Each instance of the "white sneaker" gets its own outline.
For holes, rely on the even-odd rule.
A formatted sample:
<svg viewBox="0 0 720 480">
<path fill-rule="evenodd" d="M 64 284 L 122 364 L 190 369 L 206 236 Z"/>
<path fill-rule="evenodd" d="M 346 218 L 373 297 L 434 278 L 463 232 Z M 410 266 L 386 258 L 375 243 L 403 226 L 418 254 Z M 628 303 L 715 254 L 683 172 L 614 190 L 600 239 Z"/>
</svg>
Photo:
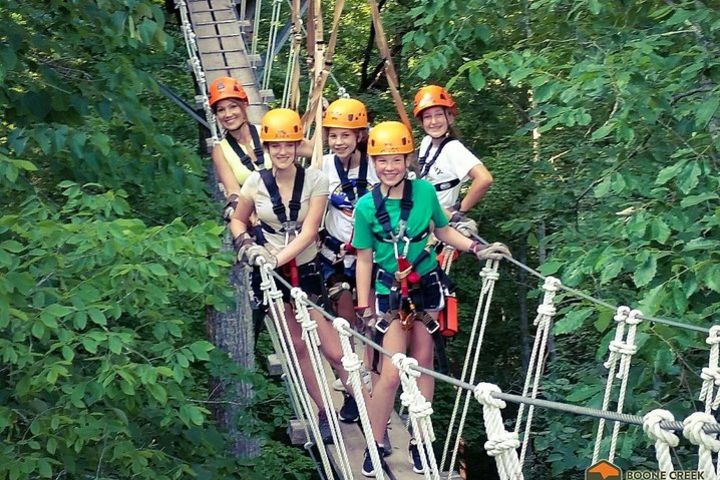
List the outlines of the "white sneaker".
<svg viewBox="0 0 720 480">
<path fill-rule="evenodd" d="M 335 391 L 344 392 L 346 391 L 345 387 L 340 379 L 338 377 L 333 383 L 333 388 Z"/>
</svg>

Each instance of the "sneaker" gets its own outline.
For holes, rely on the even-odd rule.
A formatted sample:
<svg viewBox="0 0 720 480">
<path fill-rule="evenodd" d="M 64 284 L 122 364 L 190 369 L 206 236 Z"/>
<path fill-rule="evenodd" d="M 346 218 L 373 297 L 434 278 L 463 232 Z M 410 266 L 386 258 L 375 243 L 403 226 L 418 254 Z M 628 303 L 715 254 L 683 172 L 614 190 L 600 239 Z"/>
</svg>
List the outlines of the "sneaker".
<svg viewBox="0 0 720 480">
<path fill-rule="evenodd" d="M 418 446 L 415 439 L 411 439 L 408 448 L 408 459 L 409 463 L 413 466 L 413 471 L 418 474 L 424 474 L 424 469 Z"/>
<path fill-rule="evenodd" d="M 359 421 L 359 413 L 357 404 L 354 398 L 350 395 L 344 393 L 344 402 L 342 407 L 339 413 L 339 418 L 342 422 L 347 423 L 353 423 Z"/>
<path fill-rule="evenodd" d="M 334 443 L 327 413 L 327 412 L 323 410 L 318 413 L 318 425 L 319 431 L 322 441 L 326 445 L 332 444 Z"/>
<path fill-rule="evenodd" d="M 362 470 L 362 474 L 367 477 L 374 477 L 376 476 L 368 448 L 365 449 Z M 386 465 L 384 461 L 384 449 L 382 446 L 375 444 L 378 451 L 382 468 L 385 469 Z"/>
<path fill-rule="evenodd" d="M 339 391 L 342 392 L 346 391 L 345 387 L 341 380 L 338 377 L 333 383 L 333 388 L 335 391 Z"/>
</svg>

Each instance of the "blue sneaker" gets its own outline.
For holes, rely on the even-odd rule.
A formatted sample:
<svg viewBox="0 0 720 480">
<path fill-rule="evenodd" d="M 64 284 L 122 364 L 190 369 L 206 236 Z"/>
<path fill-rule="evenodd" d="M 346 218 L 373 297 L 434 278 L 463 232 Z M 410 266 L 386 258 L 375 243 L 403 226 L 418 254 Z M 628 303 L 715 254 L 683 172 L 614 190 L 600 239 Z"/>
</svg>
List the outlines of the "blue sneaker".
<svg viewBox="0 0 720 480">
<path fill-rule="evenodd" d="M 408 462 L 412 465 L 414 473 L 420 474 L 424 474 L 424 468 L 420 454 L 418 446 L 415 439 L 411 439 L 408 448 Z"/>
<path fill-rule="evenodd" d="M 374 467 L 370 455 L 369 450 L 367 447 L 365 450 L 362 469 L 362 474 L 366 477 L 374 477 L 376 476 Z M 384 459 L 384 448 L 381 446 L 376 444 L 376 446 L 381 464 L 381 468 L 385 469 L 386 465 Z"/>
<path fill-rule="evenodd" d="M 324 409 L 318 413 L 318 427 L 322 442 L 326 445 L 329 445 L 334 443 L 327 413 Z"/>
<path fill-rule="evenodd" d="M 339 413 L 339 418 L 342 422 L 347 423 L 356 423 L 359 419 L 359 413 L 357 404 L 355 400 L 352 396 L 348 394 L 344 394 L 344 402 L 342 407 Z"/>
</svg>

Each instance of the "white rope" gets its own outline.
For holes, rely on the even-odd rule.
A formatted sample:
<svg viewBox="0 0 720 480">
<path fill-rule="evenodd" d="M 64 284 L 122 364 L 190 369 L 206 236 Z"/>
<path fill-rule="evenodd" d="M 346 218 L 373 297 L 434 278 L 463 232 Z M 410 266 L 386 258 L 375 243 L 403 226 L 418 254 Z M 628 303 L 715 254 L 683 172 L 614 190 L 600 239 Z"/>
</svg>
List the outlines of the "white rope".
<svg viewBox="0 0 720 480">
<path fill-rule="evenodd" d="M 710 329 L 706 342 L 710 347 L 708 367 L 702 369 L 701 376 L 703 382 L 699 398 L 699 400 L 705 402 L 705 413 L 710 413 L 715 410 L 720 406 L 720 368 L 718 364 L 720 355 L 720 326 L 713 326 Z"/>
<path fill-rule="evenodd" d="M 273 0 L 273 6 L 269 34 L 269 38 L 267 48 L 265 62 L 263 66 L 263 72 L 262 89 L 268 89 L 270 81 L 275 54 L 275 43 L 277 39 L 277 35 L 278 31 L 280 14 L 282 5 L 282 0 Z"/>
<path fill-rule="evenodd" d="M 312 367 L 317 379 L 323 402 L 323 406 L 327 414 L 333 439 L 339 456 L 339 466 L 345 479 L 353 480 L 352 470 L 348 456 L 339 422 L 334 407 L 329 386 L 329 382 L 324 369 L 322 356 L 319 347 L 321 343 L 317 331 L 317 323 L 311 318 L 308 308 L 307 295 L 301 288 L 295 287 L 290 290 L 295 304 L 296 318 L 303 330 L 303 339 L 308 349 Z"/>
<path fill-rule="evenodd" d="M 637 310 L 631 310 L 625 305 L 617 308 L 614 318 L 617 323 L 615 338 L 610 342 L 608 359 L 604 365 L 608 370 L 608 375 L 602 409 L 607 410 L 609 406 L 611 393 L 613 389 L 615 376 L 620 380 L 620 389 L 617 400 L 617 413 L 622 413 L 623 409 L 631 360 L 637 349 L 635 342 L 636 326 L 642 322 L 642 313 Z M 593 464 L 599 460 L 601 445 L 604 434 L 605 420 L 600 418 L 593 456 Z M 608 461 L 613 462 L 619 434 L 620 422 L 616 421 L 613 426 L 610 447 L 608 455 Z"/>
<path fill-rule="evenodd" d="M 435 437 L 432 425 L 431 418 L 433 411 L 431 403 L 423 396 L 416 382 L 421 373 L 410 367 L 419 365 L 417 360 L 402 353 L 396 353 L 392 358 L 393 365 L 398 368 L 402 387 L 401 402 L 407 407 L 412 424 L 414 436 L 417 443 L 425 478 L 429 480 L 440 480 L 440 475 L 432 446 Z"/>
<path fill-rule="evenodd" d="M 259 35 L 259 27 L 261 15 L 262 4 L 262 0 L 256 0 L 254 16 L 253 25 L 253 36 L 251 46 L 251 55 L 253 56 L 257 55 L 257 51 Z M 257 68 L 257 65 L 253 64 L 253 68 Z"/>
<path fill-rule="evenodd" d="M 324 469 L 328 478 L 332 478 L 332 470 L 325 446 L 320 435 L 318 423 L 311 405 L 312 401 L 300 369 L 299 362 L 285 316 L 285 310 L 282 293 L 278 288 L 272 275 L 272 267 L 266 263 L 262 263 L 259 267 L 261 278 L 260 288 L 263 293 L 263 303 L 268 306 L 268 312 L 275 323 L 275 327 L 279 335 L 282 353 L 290 364 L 288 381 L 296 390 L 297 396 L 303 409 L 319 451 Z"/>
<path fill-rule="evenodd" d="M 658 462 L 660 471 L 669 472 L 675 471 L 674 469 L 670 453 L 670 447 L 677 447 L 679 440 L 678 436 L 673 432 L 663 429 L 659 424 L 664 421 L 675 421 L 674 417 L 672 413 L 666 410 L 660 409 L 655 409 L 648 413 L 643 418 L 643 429 L 648 436 L 655 442 L 656 457 Z"/>
<path fill-rule="evenodd" d="M 342 360 L 343 367 L 348 373 L 348 382 L 352 389 L 358 408 L 361 426 L 365 434 L 366 443 L 377 480 L 384 480 L 384 473 L 376 444 L 374 440 L 365 402 L 361 374 L 362 363 L 358 355 L 353 351 L 350 339 L 350 324 L 345 318 L 337 317 L 332 324 L 339 333 L 343 355 Z"/>
<path fill-rule="evenodd" d="M 516 432 L 509 432 L 505 428 L 500 410 L 506 406 L 505 402 L 492 396 L 492 392 L 501 393 L 500 388 L 496 385 L 488 383 L 479 383 L 474 390 L 474 396 L 483 406 L 483 419 L 488 440 L 484 445 L 488 455 L 495 458 L 499 476 L 501 480 L 520 480 L 524 478 L 516 449 L 519 447 L 520 443 Z"/>
<path fill-rule="evenodd" d="M 198 49 L 196 39 L 196 35 L 193 30 L 189 17 L 188 7 L 185 0 L 176 0 L 175 4 L 179 11 L 182 25 L 181 28 L 185 41 L 189 62 L 198 85 L 207 122 L 210 129 L 211 136 L 214 143 L 219 142 L 219 131 L 215 116 L 210 106 L 207 91 L 207 81 L 198 54 Z"/>
<path fill-rule="evenodd" d="M 717 473 L 713 465 L 712 453 L 720 451 L 720 442 L 717 438 L 717 434 L 708 434 L 703 431 L 704 425 L 718 425 L 714 417 L 710 414 L 702 412 L 695 412 L 683 421 L 683 435 L 693 444 L 698 446 L 698 470 L 704 473 L 704 480 L 717 480 Z"/>
<path fill-rule="evenodd" d="M 536 328 L 536 333 L 523 388 L 522 396 L 527 396 L 532 382 L 531 398 L 537 398 L 540 382 L 543 376 L 548 338 L 552 325 L 552 321 L 556 313 L 556 309 L 554 305 L 554 298 L 561 285 L 560 279 L 550 276 L 545 279 L 543 286 L 544 293 L 543 302 L 537 307 L 537 315 L 534 321 Z M 520 456 L 520 462 L 524 464 L 530 437 L 534 413 L 534 406 L 529 406 L 523 434 Z M 524 411 L 524 405 L 519 406 L 514 432 L 519 433 Z"/>
<path fill-rule="evenodd" d="M 500 260 L 487 260 L 485 267 L 481 268 L 480 275 L 482 282 L 480 296 L 477 305 L 466 352 L 460 379 L 469 383 L 474 383 L 479 359 L 479 355 L 482 347 L 495 285 L 499 277 L 498 269 Z M 445 471 L 447 455 L 451 439 L 453 435 L 456 418 L 459 408 L 461 398 L 464 394 L 464 402 L 448 469 L 452 471 L 456 462 L 461 438 L 470 404 L 471 392 L 457 389 L 455 400 L 441 459 L 441 471 Z M 471 363 L 470 358 L 474 349 L 474 356 Z M 477 331 L 479 322 L 481 327 L 478 335 Z M 468 380 L 468 368 L 470 368 L 470 374 Z M 479 321 L 482 312 L 482 322 Z M 477 334 L 477 340 L 475 344 L 475 335 Z M 452 258 L 452 251 L 448 257 Z"/>
</svg>

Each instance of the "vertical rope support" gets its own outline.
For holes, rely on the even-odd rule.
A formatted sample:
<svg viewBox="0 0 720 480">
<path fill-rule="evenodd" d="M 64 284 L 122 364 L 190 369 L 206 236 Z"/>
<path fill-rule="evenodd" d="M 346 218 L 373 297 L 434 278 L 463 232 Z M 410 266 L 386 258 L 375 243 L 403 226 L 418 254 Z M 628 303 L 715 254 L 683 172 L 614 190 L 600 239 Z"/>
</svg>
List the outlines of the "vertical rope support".
<svg viewBox="0 0 720 480">
<path fill-rule="evenodd" d="M 474 383 L 479 357 L 483 342 L 488 319 L 489 311 L 492 302 L 495 283 L 499 278 L 498 268 L 500 261 L 491 259 L 487 261 L 485 266 L 479 271 L 482 282 L 481 290 L 476 309 L 460 380 L 464 382 Z M 461 438 L 470 402 L 471 392 L 465 392 L 461 389 L 457 389 L 456 396 L 441 459 L 441 471 L 445 471 L 447 454 L 453 433 L 461 398 L 465 394 L 461 416 L 452 452 L 448 470 L 452 471 L 456 462 Z M 474 350 L 474 356 L 471 364 L 470 357 Z M 477 331 L 479 322 L 481 327 L 478 335 Z M 468 367 L 471 371 L 468 379 Z M 476 333 L 478 342 L 475 344 Z M 482 313 L 482 322 L 479 321 Z M 451 251 L 449 257 L 453 257 Z"/>
<path fill-rule="evenodd" d="M 188 55 L 188 61 L 191 67 L 200 92 L 200 95 L 207 122 L 209 126 L 212 139 L 215 144 L 219 141 L 219 131 L 214 113 L 212 112 L 207 94 L 207 81 L 198 54 L 198 49 L 196 39 L 196 35 L 193 30 L 189 17 L 188 7 L 185 0 L 176 0 L 175 4 L 179 11 L 182 25 L 181 28 L 185 42 Z"/>
<path fill-rule="evenodd" d="M 282 353 L 288 361 L 290 367 L 288 380 L 295 389 L 316 442 L 327 478 L 332 478 L 332 470 L 324 443 L 322 441 L 318 424 L 311 405 L 312 401 L 309 395 L 306 384 L 301 372 L 298 359 L 288 327 L 282 295 L 272 276 L 273 272 L 271 266 L 264 263 L 259 266 L 261 277 L 260 287 L 264 297 L 263 301 L 268 307 L 268 312 L 275 323 L 275 328 L 279 335 Z"/>
<path fill-rule="evenodd" d="M 552 321 L 556 313 L 556 309 L 554 305 L 554 298 L 561 284 L 560 279 L 550 276 L 545 279 L 543 286 L 544 294 L 543 301 L 537 308 L 537 314 L 534 324 L 536 328 L 536 333 L 523 389 L 523 396 L 527 396 L 532 382 L 531 398 L 537 398 L 540 383 L 544 370 L 546 351 L 549 334 L 552 327 Z M 529 406 L 523 434 L 520 456 L 520 463 L 524 463 L 529 441 L 534 413 L 534 406 Z M 521 425 L 524 412 L 524 406 L 522 403 L 519 408 L 514 431 L 518 434 Z"/>
<path fill-rule="evenodd" d="M 308 349 L 312 367 L 317 379 L 321 394 L 324 408 L 327 413 L 333 439 L 338 453 L 340 466 L 344 478 L 352 480 L 353 476 L 347 452 L 337 416 L 334 411 L 334 407 L 329 386 L 330 384 L 324 370 L 322 356 L 319 350 L 320 341 L 317 331 L 317 323 L 311 318 L 308 307 L 307 294 L 301 289 L 297 287 L 291 289 L 291 295 L 295 301 L 296 318 L 303 330 L 303 339 Z"/>
<path fill-rule="evenodd" d="M 424 475 L 427 480 L 440 480 L 440 476 L 433 450 L 432 443 L 435 439 L 431 421 L 431 416 L 433 412 L 431 403 L 427 401 L 419 389 L 417 382 L 420 372 L 411 367 L 419 365 L 417 360 L 399 352 L 392 356 L 393 365 L 398 368 L 402 387 L 401 401 L 408 409 L 416 441 L 424 471 Z"/>
<path fill-rule="evenodd" d="M 708 367 L 703 368 L 701 372 L 701 377 L 703 381 L 701 391 L 698 399 L 705 402 L 705 413 L 710 414 L 720 406 L 720 368 L 718 364 L 720 355 L 720 326 L 711 326 L 706 342 L 710 347 Z"/>
<path fill-rule="evenodd" d="M 523 480 L 523 476 L 519 458 L 516 450 L 520 445 L 517 432 L 509 432 L 505 428 L 500 410 L 506 407 L 505 402 L 492 396 L 493 393 L 501 393 L 500 388 L 496 385 L 488 383 L 479 383 L 474 390 L 474 397 L 483 405 L 483 419 L 488 440 L 484 445 L 488 455 L 495 458 L 499 476 L 501 480 Z"/>
<path fill-rule="evenodd" d="M 672 413 L 666 410 L 660 409 L 656 409 L 646 414 L 643 418 L 643 429 L 650 439 L 655 442 L 656 459 L 657 459 L 660 471 L 667 472 L 673 472 L 674 470 L 670 453 L 670 447 L 677 447 L 679 440 L 678 436 L 673 432 L 664 429 L 660 426 L 661 422 L 667 421 L 674 422 L 674 417 Z"/>
<path fill-rule="evenodd" d="M 271 21 L 268 39 L 268 43 L 265 60 L 263 67 L 262 89 L 268 89 L 271 77 L 273 64 L 275 55 L 275 45 L 277 38 L 277 34 L 279 25 L 279 21 L 282 4 L 282 0 L 274 0 L 272 6 Z"/>
<path fill-rule="evenodd" d="M 720 441 L 717 439 L 718 435 L 705 433 L 703 429 L 704 425 L 710 425 L 717 426 L 718 424 L 714 417 L 710 414 L 703 412 L 695 412 L 683 421 L 683 435 L 693 444 L 698 446 L 698 470 L 704 473 L 705 480 L 717 480 L 717 473 L 713 464 L 713 453 L 720 451 Z"/>
<path fill-rule="evenodd" d="M 603 411 L 608 409 L 615 378 L 620 379 L 620 388 L 617 400 L 617 412 L 622 414 L 626 392 L 630 366 L 632 357 L 636 352 L 635 338 L 637 327 L 641 322 L 642 313 L 638 310 L 631 310 L 625 306 L 620 306 L 614 318 L 617 323 L 615 336 L 609 345 L 609 356 L 604 366 L 609 369 L 603 403 Z M 601 445 L 604 434 L 605 422 L 602 418 L 599 422 L 593 454 L 593 464 L 599 460 Z M 611 463 L 614 459 L 619 433 L 620 422 L 616 421 L 613 426 L 608 459 Z"/>
<path fill-rule="evenodd" d="M 381 460 L 372 433 L 370 421 L 368 416 L 361 376 L 361 371 L 362 363 L 358 355 L 353 351 L 350 339 L 350 325 L 348 321 L 341 317 L 336 317 L 332 325 L 339 333 L 342 351 L 343 352 L 342 363 L 344 368 L 348 373 L 348 381 L 352 389 L 358 408 L 362 429 L 365 434 L 366 443 L 370 456 L 377 480 L 384 480 L 384 472 L 382 468 Z"/>
<path fill-rule="evenodd" d="M 256 0 L 255 7 L 253 23 L 253 36 L 251 46 L 251 55 L 257 55 L 257 51 L 259 35 L 259 28 L 261 16 L 262 4 L 262 0 Z M 255 64 L 253 68 L 257 67 Z"/>
</svg>

